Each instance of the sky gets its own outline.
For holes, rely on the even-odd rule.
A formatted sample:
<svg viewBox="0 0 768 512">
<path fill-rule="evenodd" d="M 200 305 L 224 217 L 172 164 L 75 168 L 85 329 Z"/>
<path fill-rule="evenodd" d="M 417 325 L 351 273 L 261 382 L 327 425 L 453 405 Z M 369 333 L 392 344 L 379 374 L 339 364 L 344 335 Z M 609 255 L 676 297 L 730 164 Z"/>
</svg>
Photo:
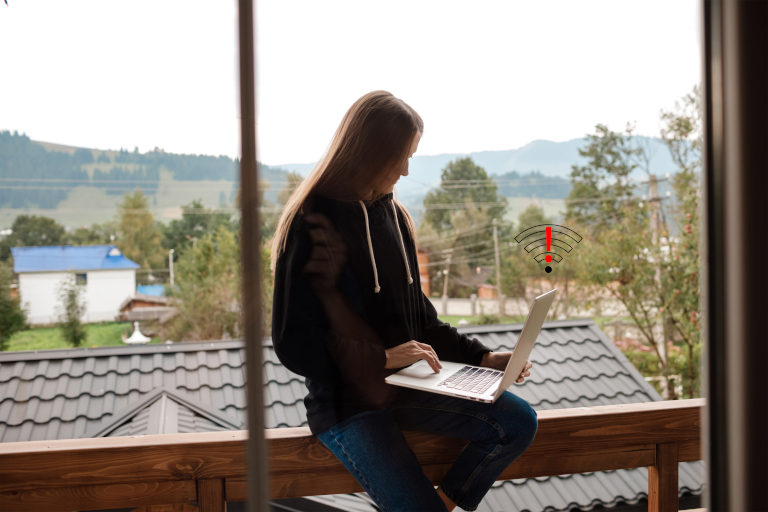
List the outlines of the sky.
<svg viewBox="0 0 768 512">
<path fill-rule="evenodd" d="M 336 1 L 263 0 L 256 2 L 258 160 L 271 165 L 315 161 L 321 156 L 346 110 L 360 96 L 377 88 L 390 91 L 418 110 L 426 125 L 417 155 L 515 149 L 537 139 L 564 141 L 589 134 L 599 122 L 619 131 L 632 121 L 638 134 L 658 136 L 660 110 L 670 108 L 701 79 L 700 15 L 697 0 L 512 0 L 476 2 L 441 0 Z M 0 4 L 0 129 L 23 132 L 35 140 L 100 149 L 138 148 L 143 152 L 158 147 L 171 152 L 237 156 L 240 152 L 236 1 L 158 0 L 9 0 Z"/>
</svg>

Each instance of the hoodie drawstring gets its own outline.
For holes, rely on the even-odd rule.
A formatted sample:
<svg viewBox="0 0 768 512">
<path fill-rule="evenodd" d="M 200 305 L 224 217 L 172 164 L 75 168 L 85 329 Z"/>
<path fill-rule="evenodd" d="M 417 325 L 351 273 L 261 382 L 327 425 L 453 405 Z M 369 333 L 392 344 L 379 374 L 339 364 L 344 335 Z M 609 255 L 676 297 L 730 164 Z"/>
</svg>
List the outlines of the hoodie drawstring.
<svg viewBox="0 0 768 512">
<path fill-rule="evenodd" d="M 367 239 L 374 276 L 375 285 L 374 292 L 379 294 L 380 288 L 372 243 L 371 239 L 368 214 L 364 203 L 360 199 L 359 203 L 364 213 Z M 404 261 L 406 266 L 408 283 L 410 285 L 413 281 L 410 271 L 409 263 L 406 254 L 404 242 L 397 218 L 396 207 L 392 201 L 391 203 L 395 218 L 395 223 L 401 243 L 401 248 Z"/>
<path fill-rule="evenodd" d="M 393 201 L 390 203 L 392 207 L 394 215 L 395 223 L 398 233 L 401 244 L 402 253 L 403 257 L 406 267 L 408 284 L 412 284 L 413 281 L 410 270 L 403 239 L 402 234 L 400 230 L 397 216 L 396 207 Z"/>
<path fill-rule="evenodd" d="M 381 290 L 380 289 L 374 254 L 372 246 L 367 210 L 363 202 L 359 201 L 364 213 L 366 226 L 366 231 L 369 250 L 373 269 L 375 284 L 374 292 L 377 293 Z"/>
</svg>

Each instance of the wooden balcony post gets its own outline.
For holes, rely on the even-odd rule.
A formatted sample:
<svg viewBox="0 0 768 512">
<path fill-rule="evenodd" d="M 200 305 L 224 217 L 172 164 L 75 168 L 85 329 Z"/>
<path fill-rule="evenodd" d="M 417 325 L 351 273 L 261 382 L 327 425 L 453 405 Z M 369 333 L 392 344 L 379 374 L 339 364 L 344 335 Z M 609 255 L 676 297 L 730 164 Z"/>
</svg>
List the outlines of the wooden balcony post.
<svg viewBox="0 0 768 512">
<path fill-rule="evenodd" d="M 200 512 L 226 512 L 226 506 L 224 494 L 224 479 L 202 479 L 197 481 L 198 504 Z"/>
<path fill-rule="evenodd" d="M 656 464 L 649 467 L 648 478 L 649 485 L 648 498 L 648 512 L 678 512 L 678 443 L 672 443 L 656 444 Z"/>
</svg>

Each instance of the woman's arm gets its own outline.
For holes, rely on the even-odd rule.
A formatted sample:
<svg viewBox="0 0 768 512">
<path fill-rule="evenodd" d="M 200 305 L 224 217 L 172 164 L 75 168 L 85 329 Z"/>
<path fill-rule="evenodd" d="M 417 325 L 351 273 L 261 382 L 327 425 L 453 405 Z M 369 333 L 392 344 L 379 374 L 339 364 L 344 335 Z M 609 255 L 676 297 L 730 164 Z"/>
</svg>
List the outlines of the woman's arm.
<svg viewBox="0 0 768 512">
<path fill-rule="evenodd" d="M 309 230 L 313 245 L 310 257 L 303 271 L 309 277 L 311 289 L 320 303 L 330 330 L 326 340 L 326 345 L 332 357 L 339 367 L 345 380 L 359 387 L 382 381 L 385 376 L 391 373 L 384 370 L 398 368 L 412 363 L 419 359 L 425 359 L 437 373 L 441 366 L 434 351 L 427 345 L 413 341 L 385 350 L 385 345 L 378 335 L 358 313 L 363 307 L 358 294 L 352 293 L 353 298 L 358 299 L 357 309 L 347 295 L 339 290 L 338 283 L 341 278 L 347 281 L 346 290 L 357 290 L 355 279 L 345 264 L 347 253 L 345 242 L 327 217 L 315 214 L 306 216 L 312 225 Z"/>
<path fill-rule="evenodd" d="M 312 246 L 311 240 L 302 219 L 298 219 L 291 230 L 286 250 L 278 259 L 275 271 L 272 322 L 272 336 L 274 349 L 281 362 L 291 371 L 326 386 L 337 387 L 342 386 L 342 379 L 338 368 L 325 346 L 325 339 L 328 333 L 328 323 L 324 316 L 322 306 L 312 291 L 307 276 L 303 273 L 303 269 L 309 259 Z"/>
<path fill-rule="evenodd" d="M 479 366 L 485 354 L 492 351 L 478 340 L 459 333 L 457 329 L 439 319 L 435 309 L 431 302 L 422 292 L 422 313 L 423 325 L 421 334 L 423 342 L 427 343 L 433 347 L 441 359 Z"/>
</svg>

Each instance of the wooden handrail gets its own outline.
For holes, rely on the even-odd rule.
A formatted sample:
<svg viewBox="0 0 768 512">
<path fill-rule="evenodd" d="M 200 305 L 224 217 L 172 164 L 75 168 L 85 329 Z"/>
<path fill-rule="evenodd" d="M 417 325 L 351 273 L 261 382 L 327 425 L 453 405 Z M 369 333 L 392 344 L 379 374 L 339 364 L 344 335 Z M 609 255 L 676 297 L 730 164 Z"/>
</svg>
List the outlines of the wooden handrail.
<svg viewBox="0 0 768 512">
<path fill-rule="evenodd" d="M 59 511 L 99 509 L 174 503 L 200 503 L 201 511 L 222 510 L 223 501 L 243 501 L 247 499 L 246 478 L 246 431 L 221 432 L 10 443 L 0 444 L 0 510 L 39 510 Z M 524 454 L 501 475 L 502 480 L 641 467 L 649 467 L 649 511 L 677 511 L 677 462 L 701 460 L 700 422 L 704 399 L 694 399 L 544 411 L 538 411 L 539 428 L 534 442 Z M 304 427 L 266 430 L 271 499 L 279 498 L 359 492 L 363 490 L 331 452 Z M 433 484 L 437 485 L 467 441 L 407 430 L 405 437 Z"/>
</svg>

